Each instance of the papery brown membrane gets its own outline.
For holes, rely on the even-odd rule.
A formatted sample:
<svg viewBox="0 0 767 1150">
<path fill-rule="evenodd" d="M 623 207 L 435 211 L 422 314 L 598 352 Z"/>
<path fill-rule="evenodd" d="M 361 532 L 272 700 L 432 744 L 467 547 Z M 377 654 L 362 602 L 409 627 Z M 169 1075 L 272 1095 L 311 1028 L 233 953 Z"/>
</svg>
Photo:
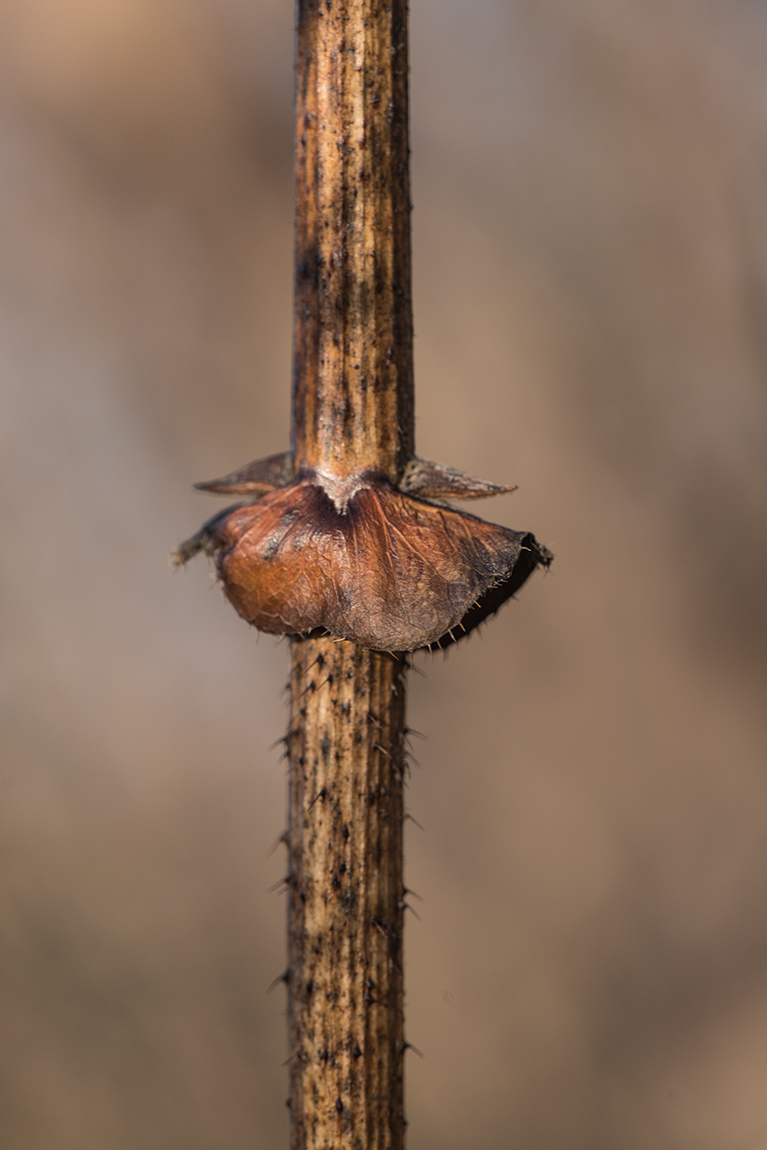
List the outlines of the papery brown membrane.
<svg viewBox="0 0 767 1150">
<path fill-rule="evenodd" d="M 375 650 L 402 652 L 457 641 L 503 604 L 539 565 L 548 566 L 552 555 L 529 533 L 515 531 L 401 492 L 379 477 L 357 488 L 340 510 L 314 476 L 304 475 L 248 504 L 219 514 L 176 554 L 180 563 L 202 547 L 213 554 L 225 593 L 241 616 L 261 630 L 277 634 L 299 634 L 320 630 Z"/>
<path fill-rule="evenodd" d="M 256 460 L 221 478 L 194 484 L 197 489 L 213 493 L 261 495 L 289 482 L 294 474 L 292 454 L 287 451 Z"/>
</svg>

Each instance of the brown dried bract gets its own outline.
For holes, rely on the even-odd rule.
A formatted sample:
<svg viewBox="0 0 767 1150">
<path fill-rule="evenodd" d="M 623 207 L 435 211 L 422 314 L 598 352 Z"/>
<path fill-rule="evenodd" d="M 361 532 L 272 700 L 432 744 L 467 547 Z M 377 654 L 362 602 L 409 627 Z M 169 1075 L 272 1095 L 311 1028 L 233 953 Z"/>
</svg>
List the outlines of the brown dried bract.
<svg viewBox="0 0 767 1150">
<path fill-rule="evenodd" d="M 552 557 L 529 533 L 513 531 L 397 489 L 379 475 L 357 476 L 342 483 L 308 472 L 248 504 L 220 513 L 176 552 L 176 562 L 184 562 L 202 548 L 213 554 L 225 593 L 240 615 L 260 630 L 283 635 L 325 631 L 371 649 L 396 652 L 451 643 L 466 634 L 514 594 L 538 565 L 548 566 Z M 461 473 L 439 468 L 440 494 L 461 494 Z M 245 468 L 226 479 L 198 486 L 217 491 L 242 490 Z M 464 477 L 473 497 L 507 490 Z M 420 468 L 430 492 L 436 485 L 437 464 Z M 272 464 L 274 474 L 284 474 L 283 465 Z"/>
</svg>

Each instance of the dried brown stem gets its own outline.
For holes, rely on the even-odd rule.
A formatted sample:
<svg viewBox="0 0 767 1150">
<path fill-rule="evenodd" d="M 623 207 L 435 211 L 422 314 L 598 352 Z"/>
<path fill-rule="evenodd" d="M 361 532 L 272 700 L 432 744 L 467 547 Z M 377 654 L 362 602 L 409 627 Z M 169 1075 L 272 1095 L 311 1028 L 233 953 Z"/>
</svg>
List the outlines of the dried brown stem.
<svg viewBox="0 0 767 1150">
<path fill-rule="evenodd" d="M 402 780 L 405 694 L 402 662 L 344 641 L 293 640 L 292 723 L 288 741 L 291 766 L 289 846 L 290 862 L 289 971 L 292 1150 L 400 1150 L 404 1143 L 403 1089 L 402 862 L 403 798 Z"/>
<path fill-rule="evenodd" d="M 430 500 L 477 498 L 512 490 L 414 456 L 406 0 L 298 0 L 295 289 L 292 451 L 263 458 L 197 487 L 211 492 L 249 496 L 246 502 L 218 513 L 174 552 L 179 565 L 202 550 L 214 557 L 223 589 L 240 615 L 262 631 L 292 636 L 289 845 L 289 993 L 292 1150 L 402 1150 L 404 1143 L 402 965 L 403 862 L 402 843 L 406 651 L 455 642 L 497 610 L 551 554 L 529 534 L 485 522 Z"/>
<path fill-rule="evenodd" d="M 293 445 L 296 467 L 308 466 L 325 474 L 345 476 L 368 468 L 379 469 L 395 485 L 413 453 L 413 396 L 408 117 L 407 0 L 299 0 L 296 144 L 296 256 Z"/>
<path fill-rule="evenodd" d="M 402 968 L 402 790 L 405 705 L 404 663 L 391 656 L 330 638 L 292 639 L 290 758 L 289 992 L 292 1150 L 400 1150 L 404 1146 Z M 407 7 L 404 0 L 298 0 L 295 338 L 293 406 L 293 457 L 296 470 L 307 469 L 341 482 L 354 473 L 376 471 L 396 484 L 413 453 L 413 401 L 407 107 Z"/>
</svg>

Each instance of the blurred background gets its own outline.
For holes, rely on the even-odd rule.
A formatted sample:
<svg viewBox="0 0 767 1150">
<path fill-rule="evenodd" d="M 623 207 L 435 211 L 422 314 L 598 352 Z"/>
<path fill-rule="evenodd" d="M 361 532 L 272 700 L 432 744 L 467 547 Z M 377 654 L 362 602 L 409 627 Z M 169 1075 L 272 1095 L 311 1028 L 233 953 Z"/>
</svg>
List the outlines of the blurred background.
<svg viewBox="0 0 767 1150">
<path fill-rule="evenodd" d="M 551 574 L 537 577 L 488 627 L 444 658 L 419 656 L 411 679 L 410 724 L 420 732 L 409 790 L 407 882 L 423 899 L 407 926 L 407 1036 L 425 1057 L 407 1056 L 410 1150 L 763 1150 L 767 1145 L 767 598 L 767 6 L 748 0 L 412 0 L 412 114 L 418 446 L 420 454 L 520 488 L 481 513 L 535 534 L 557 554 Z M 190 485 L 288 445 L 291 287 L 292 5 L 286 0 L 5 0 L 0 8 L 0 469 L 2 473 L 2 769 L 0 775 L 0 1143 L 9 1150 L 273 1150 L 287 1146 L 284 987 L 266 990 L 284 966 L 283 849 L 268 853 L 284 826 L 285 766 L 273 744 L 284 732 L 288 645 L 250 631 L 225 603 L 204 560 L 172 573 L 167 554 L 221 504 Z"/>
</svg>

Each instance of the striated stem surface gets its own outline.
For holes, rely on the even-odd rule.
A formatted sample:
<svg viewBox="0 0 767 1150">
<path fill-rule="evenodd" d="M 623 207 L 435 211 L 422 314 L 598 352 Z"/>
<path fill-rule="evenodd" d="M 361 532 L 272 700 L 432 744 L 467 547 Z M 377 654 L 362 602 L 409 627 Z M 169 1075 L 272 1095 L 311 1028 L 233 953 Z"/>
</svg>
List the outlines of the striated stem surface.
<svg viewBox="0 0 767 1150">
<path fill-rule="evenodd" d="M 334 477 L 372 468 L 379 469 L 395 484 L 413 454 L 413 398 L 408 105 L 407 0 L 298 0 L 296 160 L 296 271 L 295 286 L 293 447 L 297 467 L 306 466 Z"/>
<path fill-rule="evenodd" d="M 402 921 L 404 896 L 402 850 L 405 690 L 403 661 L 347 642 L 313 637 L 292 639 L 289 846 L 289 1004 L 292 1150 L 401 1150 L 404 1145 Z M 298 0 L 296 180 L 296 254 L 293 408 L 294 467 L 318 472 L 327 491 L 342 490 L 344 478 L 372 469 L 396 484 L 413 454 L 413 399 L 407 74 L 407 3 L 403 0 Z"/>
<path fill-rule="evenodd" d="M 400 1150 L 404 1143 L 402 921 L 404 892 L 402 866 L 403 803 L 404 667 L 400 660 L 341 641 L 303 638 L 292 642 L 292 719 L 288 742 L 291 768 L 289 842 L 290 869 L 289 960 L 292 1146 L 294 1150 Z"/>
</svg>

